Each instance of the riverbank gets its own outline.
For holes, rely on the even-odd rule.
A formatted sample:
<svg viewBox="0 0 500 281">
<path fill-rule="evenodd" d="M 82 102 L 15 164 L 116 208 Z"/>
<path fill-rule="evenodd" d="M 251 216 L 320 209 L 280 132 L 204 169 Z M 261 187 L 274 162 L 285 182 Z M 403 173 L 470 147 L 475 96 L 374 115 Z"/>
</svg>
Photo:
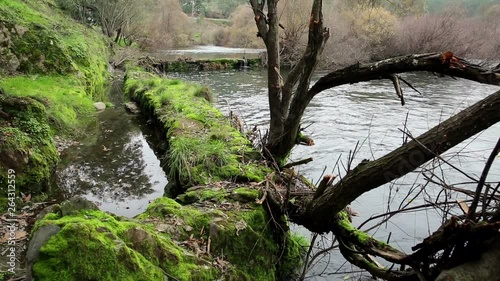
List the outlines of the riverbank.
<svg viewBox="0 0 500 281">
<path fill-rule="evenodd" d="M 95 120 L 94 101 L 106 101 L 107 63 L 108 59 L 107 42 L 96 30 L 78 25 L 55 8 L 51 2 L 21 1 L 10 0 L 0 8 L 7 17 L 0 21 L 3 39 L 0 51 L 4 58 L 0 83 L 1 121 L 0 133 L 1 179 L 4 184 L 14 176 L 13 193 L 2 185 L 2 207 L 16 206 L 0 219 L 4 222 L 14 223 L 15 228 L 1 228 L 1 262 L 10 266 L 0 276 L 2 280 L 13 276 L 39 280 L 155 280 L 163 278 L 178 280 L 276 280 L 293 274 L 300 264 L 306 242 L 302 238 L 291 235 L 283 218 L 273 218 L 261 201 L 263 184 L 271 170 L 266 167 L 247 139 L 231 125 L 229 121 L 210 104 L 211 96 L 207 88 L 174 80 L 163 79 L 136 68 L 131 68 L 127 74 L 127 89 L 150 117 L 168 145 L 168 151 L 163 163 L 171 179 L 166 191 L 172 198 L 162 197 L 151 203 L 145 212 L 133 219 L 115 216 L 100 210 L 92 203 L 80 198 L 53 205 L 40 212 L 50 198 L 53 172 L 60 160 L 57 140 L 79 140 Z M 203 69 L 218 69 L 222 67 L 247 67 L 249 63 L 236 60 L 203 61 Z M 15 251 L 10 251 L 11 242 L 15 244 Z M 110 276 L 111 270 L 116 270 L 116 275 Z"/>
<path fill-rule="evenodd" d="M 79 25 L 61 12 L 44 2 L 34 1 L 18 1 L 10 0 L 4 2 L 0 8 L 0 12 L 3 16 L 0 25 L 3 40 L 0 45 L 2 60 L 0 83 L 0 106 L 2 113 L 0 132 L 0 181 L 5 183 L 8 170 L 15 170 L 15 194 L 20 198 L 20 193 L 38 195 L 49 192 L 51 188 L 51 176 L 59 158 L 54 139 L 56 135 L 67 140 L 80 136 L 94 117 L 95 110 L 92 103 L 96 100 L 101 101 L 105 99 L 104 92 L 108 75 L 107 68 L 108 54 L 106 41 L 98 31 Z M 0 210 L 5 210 L 7 194 L 4 186 L 2 186 Z"/>
</svg>

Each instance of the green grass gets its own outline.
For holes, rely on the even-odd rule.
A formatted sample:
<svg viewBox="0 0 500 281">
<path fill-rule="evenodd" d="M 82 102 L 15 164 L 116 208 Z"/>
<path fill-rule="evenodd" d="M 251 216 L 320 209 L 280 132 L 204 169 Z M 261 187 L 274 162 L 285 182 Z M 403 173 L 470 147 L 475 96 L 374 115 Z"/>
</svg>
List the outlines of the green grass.
<svg viewBox="0 0 500 281">
<path fill-rule="evenodd" d="M 0 88 L 2 88 L 8 93 L 14 96 L 23 97 L 32 97 L 38 100 L 45 105 L 47 113 L 53 134 L 72 135 L 78 135 L 84 128 L 87 123 L 83 120 L 89 121 L 95 111 L 92 101 L 85 92 L 85 88 L 80 81 L 70 76 L 13 76 L 15 77 L 0 78 Z"/>
</svg>

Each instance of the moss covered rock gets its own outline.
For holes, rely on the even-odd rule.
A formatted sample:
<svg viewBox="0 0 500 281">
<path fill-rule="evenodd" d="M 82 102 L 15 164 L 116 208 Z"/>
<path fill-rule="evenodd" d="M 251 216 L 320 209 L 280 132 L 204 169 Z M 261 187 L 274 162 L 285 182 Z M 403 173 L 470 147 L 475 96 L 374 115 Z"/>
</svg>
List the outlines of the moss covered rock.
<svg viewBox="0 0 500 281">
<path fill-rule="evenodd" d="M 16 178 L 15 177 L 16 190 L 20 189 L 24 192 L 33 192 L 46 191 L 49 186 L 49 182 L 53 169 L 58 161 L 59 157 L 51 137 L 49 122 L 46 111 L 45 105 L 35 99 L 27 97 L 14 97 L 3 94 L 0 94 L 0 110 L 5 114 L 5 118 L 0 118 L 0 181 L 2 184 L 0 197 L 7 198 L 4 195 L 7 190 L 7 180 L 8 170 L 14 170 Z"/>
<path fill-rule="evenodd" d="M 81 198 L 62 203 L 60 208 L 51 208 L 55 213 L 49 213 L 36 223 L 33 237 L 28 252 L 32 253 L 30 260 L 32 277 L 36 280 L 96 280 L 175 280 L 276 280 L 279 273 L 280 259 L 286 259 L 288 265 L 292 268 L 299 266 L 302 253 L 299 240 L 291 239 L 289 255 L 284 256 L 274 239 L 274 232 L 270 217 L 261 206 L 254 202 L 244 203 L 232 200 L 229 196 L 236 190 L 246 190 L 250 194 L 258 195 L 253 187 L 214 186 L 191 191 L 211 190 L 214 200 L 202 199 L 204 195 L 199 195 L 200 200 L 187 205 L 182 205 L 170 198 L 160 198 L 151 203 L 146 212 L 133 219 L 127 219 L 111 215 L 95 209 L 92 205 Z M 64 217 L 62 210 L 70 206 L 72 211 Z"/>
<path fill-rule="evenodd" d="M 60 230 L 54 234 L 40 247 L 39 252 L 32 267 L 32 275 L 35 280 L 168 280 L 216 280 L 221 273 L 212 263 L 186 248 L 182 248 L 177 241 L 172 240 L 168 234 L 157 231 L 152 224 L 143 222 L 139 220 L 130 220 L 113 216 L 98 210 L 82 209 L 77 208 L 71 215 L 63 216 L 60 212 L 48 214 L 36 224 L 35 234 L 49 225 L 57 226 Z"/>
</svg>

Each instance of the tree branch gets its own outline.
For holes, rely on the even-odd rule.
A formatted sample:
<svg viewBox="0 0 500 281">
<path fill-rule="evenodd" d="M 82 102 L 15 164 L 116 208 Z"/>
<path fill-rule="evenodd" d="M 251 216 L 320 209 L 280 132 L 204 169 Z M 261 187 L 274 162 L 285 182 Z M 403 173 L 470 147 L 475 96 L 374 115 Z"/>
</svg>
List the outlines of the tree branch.
<svg viewBox="0 0 500 281">
<path fill-rule="evenodd" d="M 321 233 L 331 231 L 335 222 L 333 214 L 337 213 L 362 194 L 402 176 L 412 171 L 421 165 L 477 133 L 500 121 L 500 90 L 471 106 L 433 128 L 416 139 L 411 141 L 381 158 L 358 166 L 348 173 L 339 183 L 328 189 L 314 201 L 312 197 L 305 203 L 307 207 L 304 212 L 290 217 L 293 221 L 304 226 L 314 232 Z"/>
<path fill-rule="evenodd" d="M 255 16 L 255 20 L 258 30 L 259 31 L 258 36 L 262 38 L 265 44 L 267 45 L 267 30 L 268 32 L 266 16 L 263 11 L 264 7 L 265 1 L 261 1 L 261 3 L 260 4 L 258 0 L 250 0 L 250 3 L 252 7 Z"/>
<path fill-rule="evenodd" d="M 324 90 L 340 85 L 356 83 L 366 81 L 382 79 L 389 75 L 406 72 L 423 71 L 435 72 L 445 75 L 462 78 L 482 83 L 494 85 L 500 85 L 500 68 L 494 69 L 490 68 L 486 68 L 470 63 L 465 60 L 454 57 L 458 61 L 454 62 L 449 62 L 443 61 L 443 54 L 435 53 L 417 54 L 392 58 L 373 63 L 363 64 L 358 64 L 332 72 L 319 79 L 309 91 L 309 99 L 311 99 L 317 94 Z"/>
</svg>

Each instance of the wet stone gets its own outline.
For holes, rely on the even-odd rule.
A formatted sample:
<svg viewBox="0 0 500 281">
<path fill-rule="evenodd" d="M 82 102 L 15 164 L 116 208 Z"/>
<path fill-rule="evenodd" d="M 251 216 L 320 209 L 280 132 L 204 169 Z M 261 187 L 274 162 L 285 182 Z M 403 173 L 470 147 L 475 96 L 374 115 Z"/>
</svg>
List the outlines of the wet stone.
<svg viewBox="0 0 500 281">
<path fill-rule="evenodd" d="M 139 114 L 140 112 L 140 110 L 138 106 L 135 102 L 128 102 L 124 104 L 125 108 L 128 113 L 135 114 Z"/>
<path fill-rule="evenodd" d="M 61 229 L 59 226 L 50 224 L 41 227 L 35 232 L 29 243 L 27 252 L 26 256 L 27 264 L 27 269 L 28 273 L 27 280 L 32 280 L 32 267 L 37 258 L 38 254 L 39 254 L 42 247 L 50 238 L 58 233 Z"/>
<path fill-rule="evenodd" d="M 97 102 L 93 104 L 97 111 L 101 111 L 105 109 L 106 109 L 106 104 L 103 102 Z"/>
<path fill-rule="evenodd" d="M 74 214 L 81 210 L 98 210 L 99 208 L 93 203 L 82 197 L 74 197 L 62 203 L 61 204 L 61 215 L 64 216 Z"/>
</svg>

